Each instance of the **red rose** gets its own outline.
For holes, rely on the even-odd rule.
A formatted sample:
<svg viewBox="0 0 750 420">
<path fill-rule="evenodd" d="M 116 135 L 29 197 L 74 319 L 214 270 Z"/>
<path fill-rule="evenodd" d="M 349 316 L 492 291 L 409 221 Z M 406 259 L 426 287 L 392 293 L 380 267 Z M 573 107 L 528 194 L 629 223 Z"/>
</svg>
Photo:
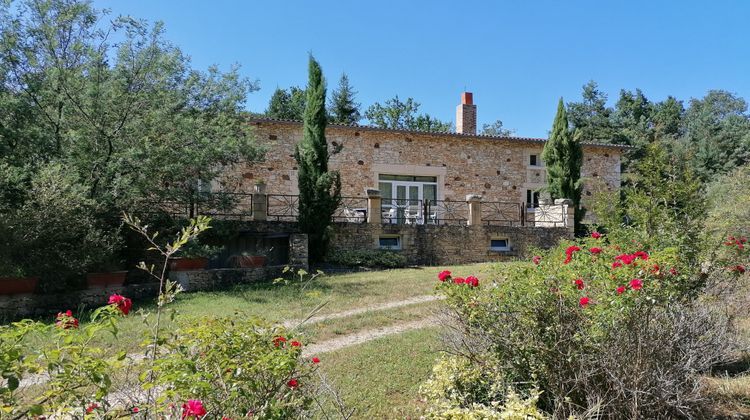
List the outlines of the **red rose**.
<svg viewBox="0 0 750 420">
<path fill-rule="evenodd" d="M 625 286 L 618 286 L 616 290 L 617 294 L 620 295 L 624 293 L 626 289 Z"/>
<path fill-rule="evenodd" d="M 732 268 L 732 272 L 733 271 L 737 272 L 741 274 L 745 273 L 746 270 L 744 266 L 742 265 L 736 265 L 736 266 Z"/>
<path fill-rule="evenodd" d="M 442 282 L 446 281 L 446 280 L 451 278 L 451 272 L 447 270 L 441 271 L 438 275 L 439 280 Z"/>
<path fill-rule="evenodd" d="M 634 290 L 640 290 L 642 287 L 642 280 L 640 279 L 632 279 L 630 282 L 630 288 Z"/>
<path fill-rule="evenodd" d="M 597 239 L 601 238 L 602 235 L 598 232 L 594 231 L 596 232 L 592 232 L 591 235 L 592 238 Z"/>
<path fill-rule="evenodd" d="M 285 337 L 280 336 L 273 338 L 273 345 L 274 343 L 275 347 L 279 347 L 284 344 L 287 340 Z"/>
<path fill-rule="evenodd" d="M 293 378 L 294 379 L 290 379 L 287 383 L 287 386 L 292 389 L 298 388 L 299 384 L 298 380 Z"/>
<path fill-rule="evenodd" d="M 457 277 L 452 279 L 455 284 L 463 284 L 465 283 L 465 279 L 461 277 Z"/>
<path fill-rule="evenodd" d="M 300 347 L 303 345 L 298 341 L 292 341 L 291 344 L 292 347 Z"/>
<path fill-rule="evenodd" d="M 542 257 L 540 256 L 535 256 L 532 258 L 532 262 L 536 265 L 539 265 L 541 261 Z"/>
<path fill-rule="evenodd" d="M 579 278 L 574 281 L 574 283 L 576 286 L 578 290 L 580 290 L 584 289 L 585 285 L 583 280 Z"/>
<path fill-rule="evenodd" d="M 112 305 L 116 305 L 119 310 L 125 315 L 128 315 L 132 307 L 132 303 L 131 299 L 125 297 L 118 294 L 114 294 L 109 297 L 108 304 Z"/>
<path fill-rule="evenodd" d="M 602 248 L 596 247 L 593 247 L 589 249 L 592 254 L 600 254 L 602 252 Z"/>
<path fill-rule="evenodd" d="M 587 297 L 581 297 L 579 301 L 579 305 L 584 308 L 590 304 L 590 299 Z"/>
<path fill-rule="evenodd" d="M 678 271 L 673 267 L 671 269 L 670 267 L 669 273 L 674 276 L 678 275 Z"/>
<path fill-rule="evenodd" d="M 63 313 L 61 312 L 57 314 L 56 321 L 56 327 L 64 329 L 79 328 L 79 321 L 75 318 L 74 318 L 71 310 L 67 310 L 67 311 Z"/>
<path fill-rule="evenodd" d="M 315 364 L 316 364 L 320 363 L 320 359 L 317 357 L 313 357 L 312 359 L 312 363 Z"/>
<path fill-rule="evenodd" d="M 478 287 L 479 285 L 479 281 L 477 277 L 473 276 L 470 276 L 465 279 L 465 283 L 472 287 Z"/>
<path fill-rule="evenodd" d="M 612 263 L 612 269 L 619 268 L 617 267 L 622 267 L 622 263 L 620 261 L 616 261 Z"/>
<path fill-rule="evenodd" d="M 643 251 L 638 251 L 631 255 L 633 255 L 633 257 L 639 258 L 645 261 L 649 259 L 649 255 L 647 252 Z"/>
<path fill-rule="evenodd" d="M 140 411 L 138 407 L 133 407 L 132 410 L 133 413 L 138 413 Z"/>
<path fill-rule="evenodd" d="M 86 409 L 86 413 L 88 414 L 92 413 L 95 409 L 99 408 L 99 405 L 96 403 L 91 403 Z"/>
<path fill-rule="evenodd" d="M 188 402 L 182 405 L 183 412 L 181 418 L 185 419 L 191 417 L 201 418 L 207 414 L 207 411 L 200 400 L 188 400 Z"/>
</svg>

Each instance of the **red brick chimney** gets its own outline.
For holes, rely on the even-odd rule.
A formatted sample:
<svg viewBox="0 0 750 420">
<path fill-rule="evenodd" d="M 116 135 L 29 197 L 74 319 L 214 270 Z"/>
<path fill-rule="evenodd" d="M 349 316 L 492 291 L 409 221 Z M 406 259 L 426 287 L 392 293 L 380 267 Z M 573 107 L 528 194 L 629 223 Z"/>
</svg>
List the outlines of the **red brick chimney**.
<svg viewBox="0 0 750 420">
<path fill-rule="evenodd" d="M 475 135 L 477 130 L 476 115 L 476 105 L 473 104 L 473 94 L 470 92 L 463 92 L 461 96 L 461 104 L 457 106 L 456 113 L 456 132 L 462 134 L 468 134 Z"/>
</svg>

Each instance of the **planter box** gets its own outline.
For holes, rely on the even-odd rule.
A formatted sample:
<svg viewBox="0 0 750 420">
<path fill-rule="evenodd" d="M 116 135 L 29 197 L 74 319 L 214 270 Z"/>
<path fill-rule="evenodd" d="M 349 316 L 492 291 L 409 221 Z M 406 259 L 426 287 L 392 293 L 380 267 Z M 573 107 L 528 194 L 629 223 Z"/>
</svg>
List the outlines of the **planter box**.
<svg viewBox="0 0 750 420">
<path fill-rule="evenodd" d="M 237 256 L 236 259 L 236 263 L 238 267 L 243 268 L 253 268 L 262 267 L 266 265 L 267 260 L 267 256 Z"/>
<path fill-rule="evenodd" d="M 0 277 L 0 295 L 7 295 L 20 294 L 33 293 L 37 287 L 39 279 L 36 277 Z"/>
<path fill-rule="evenodd" d="M 124 284 L 128 271 L 116 271 L 118 272 L 100 273 L 87 273 L 87 284 L 89 288 L 105 287 L 114 286 L 121 286 Z"/>
<path fill-rule="evenodd" d="M 194 258 L 174 258 L 170 260 L 169 265 L 169 269 L 172 271 L 185 271 L 202 270 L 206 268 L 208 264 L 209 260 L 208 258 L 200 257 Z"/>
</svg>

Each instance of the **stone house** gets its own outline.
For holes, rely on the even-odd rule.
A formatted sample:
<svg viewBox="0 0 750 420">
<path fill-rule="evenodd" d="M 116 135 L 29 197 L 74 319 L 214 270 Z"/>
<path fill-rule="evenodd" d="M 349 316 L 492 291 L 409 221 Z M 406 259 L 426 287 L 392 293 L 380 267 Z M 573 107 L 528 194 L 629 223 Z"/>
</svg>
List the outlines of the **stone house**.
<svg viewBox="0 0 750 420">
<path fill-rule="evenodd" d="M 477 134 L 477 107 L 470 92 L 464 92 L 456 111 L 456 133 L 440 133 L 378 128 L 356 125 L 328 125 L 326 135 L 330 150 L 341 150 L 330 157 L 329 168 L 341 172 L 342 196 L 366 198 L 366 189 L 380 189 L 384 206 L 393 205 L 405 200 L 462 201 L 469 195 L 480 195 L 485 202 L 519 203 L 528 210 L 537 207 L 541 188 L 546 185 L 546 173 L 541 155 L 546 139 L 539 138 L 490 136 Z M 234 167 L 234 188 L 243 191 L 251 191 L 254 183 L 265 182 L 267 194 L 275 195 L 298 195 L 296 163 L 293 156 L 295 144 L 302 139 L 302 122 L 267 119 L 254 119 L 249 122 L 253 126 L 257 142 L 267 148 L 264 162 Z M 618 189 L 620 185 L 620 166 L 622 146 L 585 143 L 582 173 L 584 184 L 584 199 L 590 199 L 597 191 Z"/>
</svg>

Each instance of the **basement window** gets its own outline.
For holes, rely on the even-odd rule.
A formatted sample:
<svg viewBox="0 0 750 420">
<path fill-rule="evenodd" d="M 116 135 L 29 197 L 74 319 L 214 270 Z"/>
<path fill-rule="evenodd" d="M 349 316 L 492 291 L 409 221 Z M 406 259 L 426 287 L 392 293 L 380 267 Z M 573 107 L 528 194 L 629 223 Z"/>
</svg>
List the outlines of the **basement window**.
<svg viewBox="0 0 750 420">
<path fill-rule="evenodd" d="M 506 238 L 500 238 L 498 239 L 491 239 L 490 244 L 490 250 L 495 251 L 510 251 L 510 247 L 509 240 Z"/>
<path fill-rule="evenodd" d="M 385 235 L 379 237 L 379 249 L 397 250 L 401 250 L 401 240 L 400 236 L 396 235 Z"/>
</svg>

